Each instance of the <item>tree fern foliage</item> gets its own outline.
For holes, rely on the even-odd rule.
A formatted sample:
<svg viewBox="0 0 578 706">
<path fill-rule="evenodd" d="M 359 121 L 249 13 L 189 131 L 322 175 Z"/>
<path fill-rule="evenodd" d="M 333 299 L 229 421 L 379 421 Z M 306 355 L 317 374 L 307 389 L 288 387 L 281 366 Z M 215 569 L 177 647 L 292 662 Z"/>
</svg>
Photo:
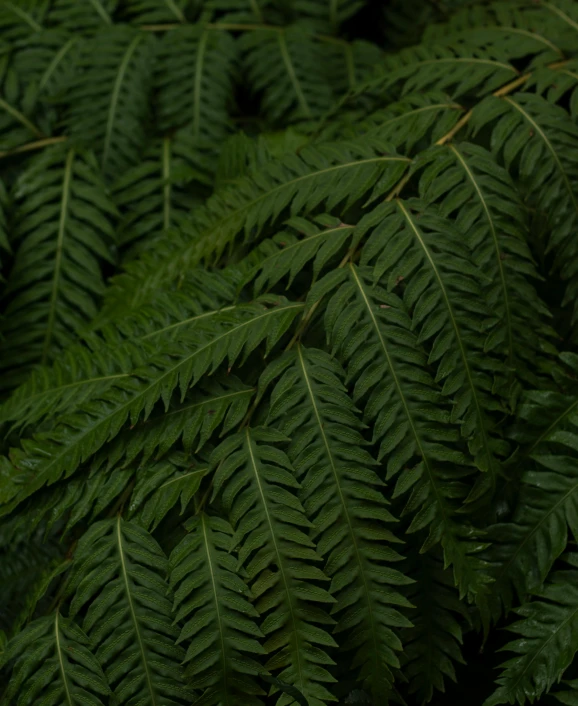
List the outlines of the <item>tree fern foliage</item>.
<svg viewBox="0 0 578 706">
<path fill-rule="evenodd" d="M 478 704 L 578 703 L 578 303 L 578 5 L 575 0 L 389 0 L 0 0 L 0 705 L 5 706 L 301 706 L 470 703 Z"/>
</svg>

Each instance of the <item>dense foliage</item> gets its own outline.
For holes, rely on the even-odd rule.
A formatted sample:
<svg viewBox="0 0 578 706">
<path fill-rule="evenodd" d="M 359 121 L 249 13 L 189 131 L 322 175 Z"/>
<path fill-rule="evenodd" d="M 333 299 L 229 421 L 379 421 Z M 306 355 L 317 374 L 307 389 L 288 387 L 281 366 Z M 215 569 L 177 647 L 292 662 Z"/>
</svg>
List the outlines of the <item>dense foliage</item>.
<svg viewBox="0 0 578 706">
<path fill-rule="evenodd" d="M 0 377 L 0 703 L 4 706 L 318 706 L 360 703 L 578 704 L 578 141 L 578 2 L 571 0 L 506 0 L 497 3 L 357 0 L 1 0 L 0 5 Z"/>
</svg>

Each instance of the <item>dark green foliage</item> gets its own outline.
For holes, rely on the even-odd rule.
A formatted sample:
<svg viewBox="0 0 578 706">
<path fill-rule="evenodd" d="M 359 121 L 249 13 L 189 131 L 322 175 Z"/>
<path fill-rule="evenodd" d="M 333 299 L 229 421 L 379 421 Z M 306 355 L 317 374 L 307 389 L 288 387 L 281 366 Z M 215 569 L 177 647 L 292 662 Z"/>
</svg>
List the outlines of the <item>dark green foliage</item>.
<svg viewBox="0 0 578 706">
<path fill-rule="evenodd" d="M 572 0 L 0 0 L 0 706 L 316 706 L 334 704 L 578 704 L 578 336 L 578 4 Z"/>
</svg>

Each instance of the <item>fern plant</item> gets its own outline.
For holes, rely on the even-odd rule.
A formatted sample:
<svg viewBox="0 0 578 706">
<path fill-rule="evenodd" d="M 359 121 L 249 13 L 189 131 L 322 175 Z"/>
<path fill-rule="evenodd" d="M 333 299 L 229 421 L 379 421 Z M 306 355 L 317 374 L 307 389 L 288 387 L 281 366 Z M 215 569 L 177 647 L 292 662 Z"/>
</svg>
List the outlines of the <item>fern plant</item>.
<svg viewBox="0 0 578 706">
<path fill-rule="evenodd" d="M 454 0 L 442 3 L 360 0 L 0 0 L 0 429 L 0 705 L 175 706 L 325 706 L 335 704 L 441 704 L 450 699 L 483 704 L 578 703 L 578 335 L 578 5 L 575 0 Z"/>
</svg>

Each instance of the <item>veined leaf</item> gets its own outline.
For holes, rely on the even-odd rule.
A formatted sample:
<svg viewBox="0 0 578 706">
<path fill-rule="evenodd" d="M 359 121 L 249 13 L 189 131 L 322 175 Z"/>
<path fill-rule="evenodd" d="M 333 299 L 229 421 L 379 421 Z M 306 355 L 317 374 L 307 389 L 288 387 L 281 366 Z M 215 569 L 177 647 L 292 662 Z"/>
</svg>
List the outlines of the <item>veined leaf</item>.
<svg viewBox="0 0 578 706">
<path fill-rule="evenodd" d="M 318 551 L 326 560 L 325 571 L 332 580 L 330 591 L 337 601 L 331 612 L 338 619 L 334 632 L 339 637 L 343 634 L 344 649 L 354 650 L 353 667 L 359 667 L 359 679 L 374 698 L 384 699 L 391 692 L 393 680 L 392 670 L 400 666 L 397 653 L 401 646 L 395 630 L 412 625 L 397 608 L 410 606 L 394 587 L 408 582 L 407 578 L 389 564 L 403 559 L 391 545 L 400 542 L 386 525 L 396 520 L 387 509 L 387 503 L 380 490 L 381 482 L 374 469 L 376 462 L 364 448 L 367 444 L 360 433 L 363 426 L 342 382 L 345 373 L 325 351 L 299 346 L 272 365 L 278 374 L 286 368 L 272 393 L 269 423 L 277 421 L 279 428 L 292 439 L 288 455 L 302 483 L 300 495 L 307 515 L 314 525 Z"/>
<path fill-rule="evenodd" d="M 76 616 L 82 608 L 86 612 L 82 624 L 96 651 L 96 655 L 119 702 L 131 706 L 140 702 L 178 706 L 190 702 L 191 694 L 184 685 L 181 666 L 184 651 L 174 644 L 179 631 L 172 624 L 171 601 L 166 580 L 168 562 L 160 547 L 146 531 L 135 524 L 126 521 L 120 517 L 95 523 L 80 540 L 75 554 L 73 573 L 69 591 L 74 594 L 71 605 L 71 617 Z"/>
<path fill-rule="evenodd" d="M 18 227 L 13 231 L 13 245 L 16 255 L 6 288 L 6 315 L 2 323 L 4 338 L 2 368 L 11 371 L 11 385 L 19 381 L 32 365 L 52 359 L 56 350 L 72 342 L 77 331 L 82 329 L 95 314 L 98 300 L 104 288 L 101 268 L 104 262 L 111 261 L 114 232 L 111 220 L 116 211 L 107 196 L 91 155 L 61 146 L 47 150 L 35 158 L 16 184 L 15 195 L 17 206 Z M 30 296 L 30 287 L 34 287 L 34 296 Z"/>
<path fill-rule="evenodd" d="M 178 642 L 186 647 L 184 661 L 187 678 L 195 689 L 203 690 L 203 695 L 194 703 L 209 706 L 262 706 L 263 702 L 258 696 L 265 694 L 254 679 L 264 669 L 253 655 L 266 654 L 259 640 L 264 637 L 255 621 L 260 616 L 248 599 L 249 590 L 237 571 L 236 558 L 231 552 L 233 530 L 225 520 L 201 512 L 186 523 L 187 535 L 171 553 L 171 585 L 175 593 L 174 609 L 177 621 L 183 625 Z"/>
<path fill-rule="evenodd" d="M 335 623 L 323 609 L 336 601 L 319 583 L 328 580 L 317 564 L 322 560 L 304 530 L 310 526 L 295 492 L 299 487 L 294 471 L 285 453 L 272 444 L 287 440 L 283 434 L 263 428 L 247 429 L 227 438 L 214 452 L 212 461 L 217 468 L 214 478 L 214 496 L 219 494 L 235 529 L 233 546 L 239 546 L 239 564 L 244 566 L 257 611 L 262 617 L 260 628 L 265 637 L 264 647 L 269 657 L 265 668 L 275 672 L 279 679 L 297 688 L 308 700 L 311 706 L 321 706 L 335 699 L 324 684 L 336 681 L 327 668 L 334 663 L 325 651 L 336 644 L 325 628 Z M 288 706 L 295 701 L 287 692 L 277 699 L 277 706 Z"/>
<path fill-rule="evenodd" d="M 347 365 L 348 380 L 355 381 L 353 400 L 364 407 L 364 421 L 373 426 L 373 442 L 379 445 L 378 460 L 385 459 L 388 479 L 397 478 L 392 497 L 407 496 L 404 514 L 412 519 L 407 532 L 427 531 L 421 551 L 424 552 L 440 541 L 443 547 L 446 566 L 451 564 L 460 593 L 472 597 L 483 591 L 488 580 L 484 564 L 476 555 L 482 547 L 475 539 L 475 529 L 455 516 L 468 492 L 469 461 L 460 448 L 458 427 L 451 422 L 451 409 L 444 404 L 441 391 L 428 372 L 426 355 L 412 330 L 412 322 L 400 299 L 380 286 L 373 285 L 371 268 L 349 265 L 343 283 L 330 300 L 324 317 L 329 341 Z"/>
<path fill-rule="evenodd" d="M 373 278 L 391 290 L 403 282 L 405 306 L 413 309 L 412 325 L 418 332 L 418 342 L 427 344 L 430 350 L 428 363 L 436 365 L 436 382 L 443 382 L 442 394 L 455 398 L 451 419 L 461 421 L 462 432 L 480 470 L 490 475 L 481 483 L 487 486 L 495 483 L 500 457 L 507 453 L 507 445 L 496 433 L 491 415 L 506 408 L 493 394 L 493 374 L 503 373 L 503 366 L 488 353 L 484 353 L 486 335 L 491 325 L 491 313 L 482 296 L 482 275 L 472 262 L 470 253 L 463 244 L 461 236 L 450 223 L 418 202 L 397 202 L 380 205 L 359 224 L 361 229 L 373 229 L 362 253 L 361 264 L 374 266 Z"/>
<path fill-rule="evenodd" d="M 73 621 L 56 611 L 54 614 L 35 620 L 8 644 L 5 659 L 16 660 L 13 673 L 6 695 L 18 706 L 36 705 L 42 703 L 61 703 L 70 706 L 105 706 L 112 694 L 100 664 L 92 652 L 89 640 L 85 634 Z"/>
</svg>

